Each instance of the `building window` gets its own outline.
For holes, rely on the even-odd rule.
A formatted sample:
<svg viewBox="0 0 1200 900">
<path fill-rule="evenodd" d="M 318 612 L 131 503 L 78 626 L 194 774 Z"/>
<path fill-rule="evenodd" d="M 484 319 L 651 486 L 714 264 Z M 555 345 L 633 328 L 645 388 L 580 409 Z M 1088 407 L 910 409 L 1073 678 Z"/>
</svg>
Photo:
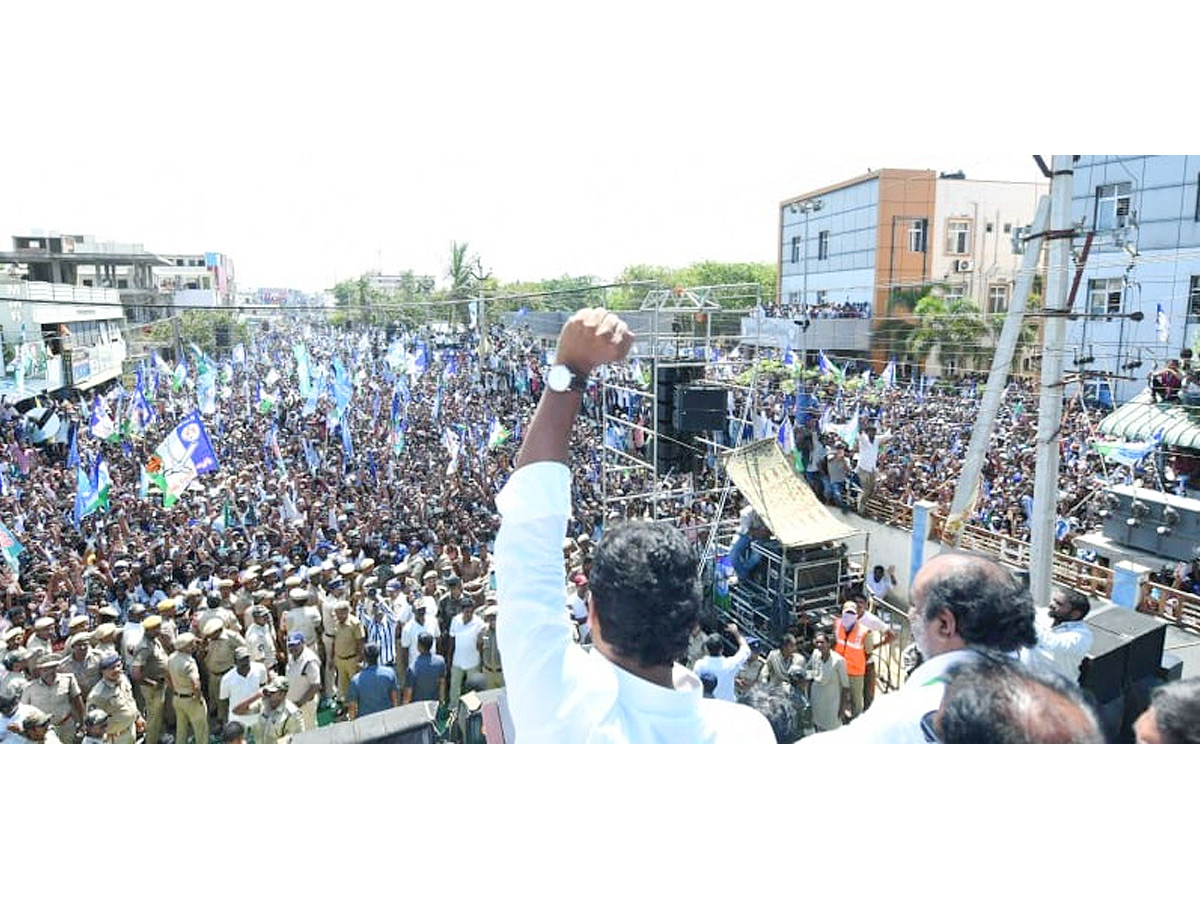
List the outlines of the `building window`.
<svg viewBox="0 0 1200 900">
<path fill-rule="evenodd" d="M 1200 275 L 1193 275 L 1190 279 L 1189 297 L 1188 314 L 1190 318 L 1196 319 L 1200 319 Z"/>
<path fill-rule="evenodd" d="M 946 243 L 946 254 L 967 255 L 971 253 L 971 224 L 969 220 L 951 220 L 947 222 Z"/>
<path fill-rule="evenodd" d="M 789 306 L 795 306 L 799 305 L 800 297 L 800 291 L 789 291 L 787 297 Z"/>
<path fill-rule="evenodd" d="M 1095 221 L 1097 231 L 1106 231 L 1125 227 L 1129 215 L 1132 183 L 1127 182 L 1099 186 L 1096 190 Z"/>
<path fill-rule="evenodd" d="M 1012 228 L 1011 223 L 1005 223 L 1003 227 L 1003 233 L 1007 235 L 1011 234 Z"/>
<path fill-rule="evenodd" d="M 827 301 L 827 290 L 818 290 L 816 293 L 816 304 L 819 306 L 825 306 Z"/>
<path fill-rule="evenodd" d="M 1106 279 L 1089 279 L 1089 313 L 1093 315 L 1115 315 L 1121 312 L 1124 283 L 1122 278 L 1110 278 Z"/>
<path fill-rule="evenodd" d="M 819 232 L 818 237 L 818 250 L 817 259 L 824 260 L 828 259 L 829 253 L 829 241 L 830 233 L 827 229 Z"/>
<path fill-rule="evenodd" d="M 994 284 L 989 287 L 988 306 L 989 313 L 1003 313 L 1007 311 L 1008 307 L 1008 284 Z"/>
<path fill-rule="evenodd" d="M 128 289 L 128 279 L 117 279 L 117 289 Z"/>
<path fill-rule="evenodd" d="M 948 302 L 960 300 L 965 296 L 966 285 L 962 283 L 947 285 L 944 291 L 944 299 Z"/>
<path fill-rule="evenodd" d="M 994 229 L 993 223 L 989 221 L 985 223 L 985 233 L 992 233 Z"/>
<path fill-rule="evenodd" d="M 791 238 L 791 263 L 795 264 L 800 261 L 800 237 L 796 236 Z"/>
<path fill-rule="evenodd" d="M 922 253 L 926 252 L 927 246 L 927 219 L 914 219 L 910 224 L 908 238 L 908 248 L 910 252 L 917 253 Z"/>
</svg>

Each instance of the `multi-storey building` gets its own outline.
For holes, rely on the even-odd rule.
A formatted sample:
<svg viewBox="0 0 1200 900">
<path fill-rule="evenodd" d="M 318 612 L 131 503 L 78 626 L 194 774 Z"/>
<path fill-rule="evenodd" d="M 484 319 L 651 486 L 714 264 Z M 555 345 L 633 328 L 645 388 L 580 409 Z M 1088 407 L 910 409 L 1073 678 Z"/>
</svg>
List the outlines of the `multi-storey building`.
<svg viewBox="0 0 1200 900">
<path fill-rule="evenodd" d="M 972 297 L 984 312 L 1003 313 L 1007 308 L 1022 257 L 1012 238 L 1014 230 L 1030 223 L 1045 184 L 968 180 L 960 173 L 938 175 L 934 170 L 882 169 L 784 200 L 779 207 L 778 316 L 745 320 L 741 328 L 744 340 L 803 351 L 810 364 L 817 349 L 847 357 L 898 355 L 896 346 L 881 347 L 872 342 L 884 321 L 909 314 L 913 295 L 936 289 L 948 297 Z M 896 304 L 901 296 L 908 296 L 909 307 Z"/>
<path fill-rule="evenodd" d="M 1128 400 L 1144 388 L 1148 374 L 1196 343 L 1200 318 L 1200 156 L 1079 156 L 1074 165 L 1071 217 L 1077 228 L 1074 250 L 1079 259 L 1086 234 L 1093 235 L 1072 309 L 1079 316 L 1067 322 L 1066 368 L 1095 374 L 1110 381 L 1116 402 Z M 1086 360 L 1085 364 L 1072 367 L 1073 360 Z"/>
</svg>

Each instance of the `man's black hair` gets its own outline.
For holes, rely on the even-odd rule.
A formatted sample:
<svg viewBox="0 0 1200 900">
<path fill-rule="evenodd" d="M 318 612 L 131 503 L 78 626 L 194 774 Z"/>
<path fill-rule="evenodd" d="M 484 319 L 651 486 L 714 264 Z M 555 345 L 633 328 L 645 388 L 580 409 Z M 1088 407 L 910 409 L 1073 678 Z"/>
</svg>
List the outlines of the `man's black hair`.
<svg viewBox="0 0 1200 900">
<path fill-rule="evenodd" d="M 709 656 L 718 656 L 723 655 L 724 649 L 724 642 L 722 636 L 718 633 L 708 634 L 705 640 L 705 649 Z"/>
<path fill-rule="evenodd" d="M 681 531 L 666 523 L 637 520 L 615 524 L 599 543 L 589 579 L 594 607 L 603 639 L 620 655 L 642 666 L 667 666 L 685 654 L 691 628 L 698 619 L 701 595 L 695 552 Z"/>
<path fill-rule="evenodd" d="M 1035 607 L 1030 592 L 1009 570 L 991 558 L 975 553 L 952 551 L 953 555 L 971 560 L 973 565 L 954 567 L 940 577 L 928 580 L 922 585 L 926 621 L 932 621 L 942 610 L 949 610 L 955 618 L 957 632 L 968 645 L 1008 652 L 1036 644 L 1034 624 Z"/>
<path fill-rule="evenodd" d="M 377 643 L 369 642 L 364 645 L 363 651 L 365 660 L 369 665 L 373 665 L 377 664 L 380 656 L 380 647 Z"/>
<path fill-rule="evenodd" d="M 1083 619 L 1090 611 L 1091 607 L 1090 602 L 1086 595 L 1076 589 L 1068 587 L 1057 587 L 1053 590 L 1058 594 L 1067 602 L 1068 608 L 1072 614 L 1077 614 L 1077 619 Z"/>
<path fill-rule="evenodd" d="M 1150 704 L 1154 711 L 1155 724 L 1165 743 L 1200 744 L 1200 678 L 1191 678 L 1184 680 L 1171 682 L 1155 689 L 1151 696 Z"/>
<path fill-rule="evenodd" d="M 935 730 L 943 743 L 965 744 L 1104 743 L 1096 713 L 1080 689 L 1058 673 L 1034 670 L 1001 653 L 985 650 L 951 669 Z"/>
<path fill-rule="evenodd" d="M 801 705 L 790 686 L 786 685 L 769 686 L 761 684 L 754 684 L 744 693 L 739 702 L 756 710 L 768 720 L 775 735 L 777 743 L 785 744 L 794 743 L 802 737 L 801 728 Z"/>
<path fill-rule="evenodd" d="M 432 649 L 434 641 L 432 634 L 428 632 L 423 632 L 418 638 L 418 648 L 421 652 L 433 650 Z"/>
</svg>

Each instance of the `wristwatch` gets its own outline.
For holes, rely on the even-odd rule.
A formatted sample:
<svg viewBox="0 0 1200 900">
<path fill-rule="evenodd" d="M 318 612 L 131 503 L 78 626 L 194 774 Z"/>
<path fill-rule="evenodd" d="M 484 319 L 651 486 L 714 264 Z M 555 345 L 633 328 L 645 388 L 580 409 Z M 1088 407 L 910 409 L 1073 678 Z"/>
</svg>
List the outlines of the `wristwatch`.
<svg viewBox="0 0 1200 900">
<path fill-rule="evenodd" d="M 560 393 L 571 391 L 581 392 L 586 388 L 587 376 L 576 372 L 564 364 L 555 364 L 549 368 L 546 380 L 547 386 L 553 391 Z"/>
</svg>

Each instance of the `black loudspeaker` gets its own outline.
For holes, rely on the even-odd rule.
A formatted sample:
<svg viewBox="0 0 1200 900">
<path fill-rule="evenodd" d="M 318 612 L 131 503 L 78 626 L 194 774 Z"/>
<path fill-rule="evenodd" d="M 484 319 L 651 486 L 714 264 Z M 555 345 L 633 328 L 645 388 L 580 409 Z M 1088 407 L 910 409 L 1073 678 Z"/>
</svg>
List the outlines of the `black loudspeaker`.
<svg viewBox="0 0 1200 900">
<path fill-rule="evenodd" d="M 672 470 L 678 473 L 692 471 L 699 465 L 702 457 L 685 432 L 676 427 L 676 386 L 688 385 L 704 376 L 704 362 L 663 362 L 655 360 L 654 364 L 657 387 L 656 400 L 656 429 L 658 433 L 655 449 L 657 467 L 662 474 Z"/>
<path fill-rule="evenodd" d="M 1121 697 L 1124 688 L 1128 657 L 1128 641 L 1099 628 L 1092 628 L 1094 639 L 1092 648 L 1081 664 L 1080 687 L 1092 695 L 1098 704 L 1102 705 Z"/>
<path fill-rule="evenodd" d="M 1086 621 L 1095 635 L 1103 632 L 1124 642 L 1127 646 L 1127 665 L 1124 675 L 1125 685 L 1158 676 L 1164 651 L 1166 624 L 1150 616 L 1121 607 L 1114 606 L 1091 615 Z"/>
<path fill-rule="evenodd" d="M 724 430 L 728 411 L 728 390 L 713 386 L 685 385 L 675 385 L 673 417 L 673 428 L 682 433 L 704 433 Z"/>
<path fill-rule="evenodd" d="M 434 700 L 409 704 L 382 712 L 371 714 L 352 721 L 337 723 L 308 732 L 303 732 L 293 737 L 293 744 L 434 744 L 434 723 L 436 719 L 438 705 Z"/>
</svg>

